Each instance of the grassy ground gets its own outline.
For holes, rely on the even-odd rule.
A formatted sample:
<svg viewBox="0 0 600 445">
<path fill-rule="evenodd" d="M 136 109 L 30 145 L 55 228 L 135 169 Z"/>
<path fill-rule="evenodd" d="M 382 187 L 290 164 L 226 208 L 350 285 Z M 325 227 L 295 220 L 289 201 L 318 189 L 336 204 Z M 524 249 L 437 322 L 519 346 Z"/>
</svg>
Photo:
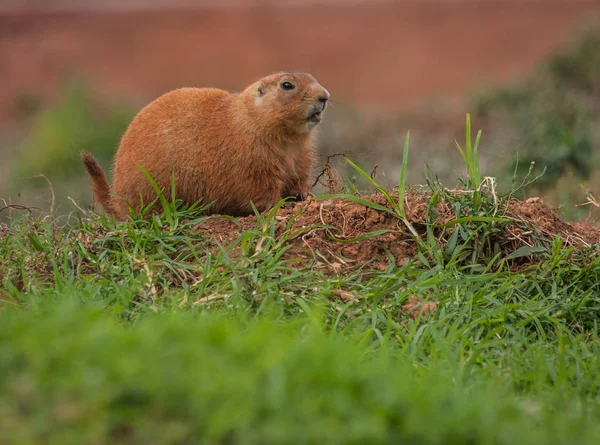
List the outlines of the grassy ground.
<svg viewBox="0 0 600 445">
<path fill-rule="evenodd" d="M 508 252 L 502 249 L 507 217 L 497 212 L 515 193 L 499 194 L 479 172 L 476 142 L 467 134 L 468 143 L 460 145 L 469 174 L 461 191 L 450 191 L 431 179 L 426 203 L 432 217 L 442 200 L 453 213 L 442 226 L 433 219 L 417 224 L 406 211 L 404 173 L 395 192 L 389 194 L 357 167 L 355 171 L 382 193 L 386 207 L 346 190 L 343 198 L 398 218 L 396 228 L 414 245 L 416 254 L 379 271 L 361 263 L 336 272 L 324 266 L 318 253 L 302 262 L 289 254 L 292 229 L 276 234 L 277 213 L 264 214 L 228 244 L 206 236 L 198 227 L 209 218 L 197 209 L 181 209 L 165 199 L 163 213 L 145 220 L 139 215 L 120 225 L 102 216 L 85 215 L 67 220 L 48 215 L 13 215 L 9 225 L 0 228 L 0 442 L 20 444 L 193 444 L 365 443 L 454 444 L 595 444 L 600 436 L 600 342 L 597 319 L 600 312 L 599 260 L 596 245 L 582 245 L 564 238 L 545 238 L 523 225 L 522 237 L 530 236 L 529 243 Z"/>
</svg>

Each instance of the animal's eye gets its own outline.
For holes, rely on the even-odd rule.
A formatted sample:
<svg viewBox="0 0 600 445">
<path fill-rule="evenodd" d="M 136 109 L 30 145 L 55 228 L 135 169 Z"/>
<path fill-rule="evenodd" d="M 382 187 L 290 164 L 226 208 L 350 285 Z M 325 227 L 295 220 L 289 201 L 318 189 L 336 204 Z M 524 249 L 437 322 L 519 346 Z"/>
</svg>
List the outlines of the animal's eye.
<svg viewBox="0 0 600 445">
<path fill-rule="evenodd" d="M 285 90 L 291 90 L 295 88 L 295 86 L 291 83 L 286 81 L 281 84 L 281 88 Z"/>
</svg>

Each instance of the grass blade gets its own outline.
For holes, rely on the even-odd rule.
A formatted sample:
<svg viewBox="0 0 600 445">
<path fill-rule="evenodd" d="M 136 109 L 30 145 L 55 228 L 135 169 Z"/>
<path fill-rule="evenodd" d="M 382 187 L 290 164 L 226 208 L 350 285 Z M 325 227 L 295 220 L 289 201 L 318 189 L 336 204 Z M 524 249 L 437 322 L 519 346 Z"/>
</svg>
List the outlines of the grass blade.
<svg viewBox="0 0 600 445">
<path fill-rule="evenodd" d="M 410 136 L 410 132 L 407 132 L 403 152 L 403 158 L 399 184 L 398 209 L 399 207 L 401 217 L 404 217 L 404 206 L 405 190 L 406 174 L 408 161 L 408 157 Z"/>
<path fill-rule="evenodd" d="M 508 222 L 509 220 L 508 218 L 494 217 L 488 217 L 471 216 L 467 217 L 458 218 L 440 225 L 442 227 L 449 227 L 467 222 L 486 222 L 490 223 L 495 222 Z"/>
</svg>

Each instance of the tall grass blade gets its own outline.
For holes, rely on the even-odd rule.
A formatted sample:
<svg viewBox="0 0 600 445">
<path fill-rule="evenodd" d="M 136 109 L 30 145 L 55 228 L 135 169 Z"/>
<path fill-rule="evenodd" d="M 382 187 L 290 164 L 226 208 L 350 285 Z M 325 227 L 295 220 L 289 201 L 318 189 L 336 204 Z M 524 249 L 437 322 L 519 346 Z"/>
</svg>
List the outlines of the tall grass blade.
<svg viewBox="0 0 600 445">
<path fill-rule="evenodd" d="M 410 132 L 407 132 L 403 152 L 403 158 L 401 171 L 399 183 L 399 187 L 398 206 L 400 212 L 400 216 L 405 217 L 404 208 L 405 189 L 407 166 L 408 164 L 408 157 L 410 136 Z"/>
</svg>

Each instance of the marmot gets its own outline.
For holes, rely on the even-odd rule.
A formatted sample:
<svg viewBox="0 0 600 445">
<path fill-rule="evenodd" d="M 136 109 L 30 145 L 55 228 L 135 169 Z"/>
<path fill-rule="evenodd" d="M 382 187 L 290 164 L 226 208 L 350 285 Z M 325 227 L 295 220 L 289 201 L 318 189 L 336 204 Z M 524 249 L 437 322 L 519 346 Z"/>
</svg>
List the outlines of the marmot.
<svg viewBox="0 0 600 445">
<path fill-rule="evenodd" d="M 127 219 L 130 205 L 138 211 L 142 201 L 146 206 L 156 198 L 156 192 L 140 168 L 144 168 L 168 198 L 171 192 L 172 178 L 174 173 L 176 197 L 186 203 L 213 204 L 209 212 L 239 216 L 252 214 L 251 201 L 261 213 L 273 206 L 281 199 L 290 196 L 300 200 L 306 199 L 311 185 L 310 180 L 315 158 L 314 149 L 314 129 L 321 122 L 330 94 L 312 75 L 304 73 L 279 73 L 262 78 L 237 94 L 214 88 L 180 88 L 164 94 L 142 109 L 135 117 L 122 137 L 114 162 L 113 197 L 103 170 L 91 154 L 82 153 L 82 161 L 92 180 L 92 189 L 96 199 L 107 213 L 119 220 Z M 161 209 L 158 203 L 155 211 Z"/>
</svg>

